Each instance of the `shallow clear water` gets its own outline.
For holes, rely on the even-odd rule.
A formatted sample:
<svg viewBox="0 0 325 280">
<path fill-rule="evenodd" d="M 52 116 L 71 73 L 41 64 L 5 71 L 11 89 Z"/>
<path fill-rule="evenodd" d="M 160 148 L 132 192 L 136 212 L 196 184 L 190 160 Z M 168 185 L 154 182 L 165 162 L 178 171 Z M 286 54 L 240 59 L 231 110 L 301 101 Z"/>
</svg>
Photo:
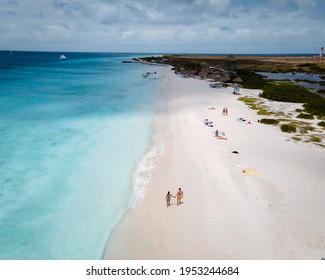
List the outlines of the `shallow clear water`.
<svg viewBox="0 0 325 280">
<path fill-rule="evenodd" d="M 257 73 L 267 77 L 268 79 L 275 80 L 289 80 L 296 84 L 300 85 L 314 91 L 320 90 L 323 91 L 325 90 L 324 81 L 321 77 L 322 75 L 317 74 L 297 73 L 281 73 L 261 72 L 257 72 Z M 321 94 L 319 95 L 323 96 L 325 95 Z"/>
<path fill-rule="evenodd" d="M 125 59 L 136 56 L 129 54 L 115 54 L 67 53 L 68 60 L 59 61 L 60 53 L 41 53 L 19 52 L 0 52 L 0 238 L 0 259 L 100 259 L 110 232 L 129 206 L 132 196 L 132 173 L 137 162 L 148 147 L 150 141 L 151 125 L 155 112 L 156 88 L 159 82 L 159 75 L 152 75 L 145 79 L 141 76 L 144 72 L 156 70 L 154 66 L 120 63 Z"/>
</svg>

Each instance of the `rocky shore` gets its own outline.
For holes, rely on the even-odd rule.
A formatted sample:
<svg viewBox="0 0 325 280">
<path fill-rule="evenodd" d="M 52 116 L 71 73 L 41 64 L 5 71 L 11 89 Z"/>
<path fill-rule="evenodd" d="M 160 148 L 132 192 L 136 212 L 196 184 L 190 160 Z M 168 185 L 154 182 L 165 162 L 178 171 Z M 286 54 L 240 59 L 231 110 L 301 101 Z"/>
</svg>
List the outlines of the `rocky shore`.
<svg viewBox="0 0 325 280">
<path fill-rule="evenodd" d="M 136 59 L 134 62 L 148 63 L 157 65 L 171 65 L 176 73 L 184 77 L 193 77 L 201 79 L 208 79 L 212 81 L 234 84 L 239 84 L 247 88 L 261 89 L 264 86 L 265 82 L 262 76 L 256 74 L 256 72 L 293 73 L 298 73 L 325 74 L 325 61 L 315 63 L 312 57 L 304 56 L 236 56 L 232 55 L 224 56 L 185 55 L 166 55 L 164 56 L 155 56 Z"/>
</svg>

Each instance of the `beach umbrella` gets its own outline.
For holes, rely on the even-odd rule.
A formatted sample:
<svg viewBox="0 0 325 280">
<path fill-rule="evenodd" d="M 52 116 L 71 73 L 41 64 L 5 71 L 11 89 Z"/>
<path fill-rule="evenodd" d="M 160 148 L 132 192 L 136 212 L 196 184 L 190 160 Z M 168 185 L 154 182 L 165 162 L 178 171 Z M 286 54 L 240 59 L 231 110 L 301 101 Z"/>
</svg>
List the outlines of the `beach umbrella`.
<svg viewBox="0 0 325 280">
<path fill-rule="evenodd" d="M 244 81 L 238 76 L 232 80 L 233 82 L 237 83 L 241 83 Z"/>
<path fill-rule="evenodd" d="M 228 73 L 226 71 L 222 76 L 218 77 L 218 79 L 217 80 L 221 82 L 228 82 L 230 79 L 230 77 Z"/>
<path fill-rule="evenodd" d="M 232 83 L 231 86 L 231 87 L 236 88 L 242 88 L 244 87 L 240 84 L 236 83 Z"/>
</svg>

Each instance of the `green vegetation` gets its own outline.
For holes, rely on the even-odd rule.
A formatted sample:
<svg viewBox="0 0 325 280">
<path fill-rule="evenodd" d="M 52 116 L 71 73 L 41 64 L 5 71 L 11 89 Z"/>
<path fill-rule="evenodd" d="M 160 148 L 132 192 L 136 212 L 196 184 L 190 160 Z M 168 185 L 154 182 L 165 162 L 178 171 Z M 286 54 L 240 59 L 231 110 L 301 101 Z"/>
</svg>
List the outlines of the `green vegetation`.
<svg viewBox="0 0 325 280">
<path fill-rule="evenodd" d="M 315 128 L 309 125 L 304 125 L 297 127 L 299 128 L 299 132 L 302 134 L 306 134 L 310 131 L 314 131 Z"/>
<path fill-rule="evenodd" d="M 314 119 L 314 116 L 312 114 L 308 114 L 300 113 L 301 114 L 297 115 L 297 118 L 306 119 Z"/>
<path fill-rule="evenodd" d="M 318 143 L 323 141 L 318 137 L 314 136 L 313 136 L 312 136 L 308 139 L 312 142 L 317 142 Z"/>
<path fill-rule="evenodd" d="M 270 124 L 275 125 L 279 123 L 279 120 L 275 119 L 271 119 L 263 118 L 260 120 L 260 123 L 266 124 Z"/>
<path fill-rule="evenodd" d="M 297 65 L 297 70 L 298 72 L 313 73 L 317 74 L 325 72 L 324 65 L 312 63 L 303 63 L 305 64 L 301 64 Z"/>
<path fill-rule="evenodd" d="M 282 132 L 293 133 L 291 132 L 296 132 L 296 125 L 292 124 L 282 124 L 280 127 Z"/>
<path fill-rule="evenodd" d="M 300 103 L 304 103 L 308 101 L 313 98 L 314 94 L 316 97 L 316 94 L 312 93 L 307 89 L 303 87 L 298 85 L 288 84 L 283 84 L 279 85 L 275 84 L 271 84 L 266 86 L 260 96 L 271 100 L 278 101 L 287 102 Z"/>
<path fill-rule="evenodd" d="M 247 105 L 248 105 L 250 109 L 259 111 L 256 113 L 259 115 L 268 115 L 272 114 L 272 113 L 266 110 L 261 106 L 260 105 L 264 104 L 261 102 L 257 103 L 258 99 L 256 98 L 245 97 L 241 97 L 237 99 L 241 101 L 242 101 Z"/>
<path fill-rule="evenodd" d="M 280 111 L 276 112 L 272 112 L 272 115 L 276 116 L 280 118 L 281 117 L 286 117 L 286 114 L 284 112 Z"/>
<path fill-rule="evenodd" d="M 307 103 L 303 105 L 306 111 L 311 114 L 316 115 L 318 115 L 320 119 L 321 118 L 325 117 L 325 99 L 315 94 L 317 96 L 312 100 L 308 101 Z"/>
<path fill-rule="evenodd" d="M 249 105 L 253 104 L 259 100 L 256 98 L 245 97 L 241 97 L 237 99 L 241 101 L 242 101 L 246 104 Z"/>
<path fill-rule="evenodd" d="M 271 115 L 271 113 L 263 108 L 259 108 L 257 114 L 260 115 Z"/>
<path fill-rule="evenodd" d="M 201 71 L 202 67 L 200 63 L 195 62 L 191 62 L 189 63 L 188 63 L 184 65 L 184 69 L 188 71 L 194 71 L 198 73 Z"/>
<path fill-rule="evenodd" d="M 277 101 L 299 103 L 305 103 L 304 105 L 305 111 L 311 115 L 317 115 L 321 118 L 325 116 L 325 99 L 303 87 L 298 85 L 289 84 L 285 84 L 277 85 L 273 84 L 271 85 L 267 85 L 264 89 L 260 96 L 271 100 Z M 307 117 L 307 114 L 301 114 L 301 116 Z"/>
<path fill-rule="evenodd" d="M 325 127 L 325 121 L 322 121 L 317 124 L 317 125 L 323 127 Z"/>
<path fill-rule="evenodd" d="M 261 108 L 256 105 L 258 104 L 251 104 L 250 106 L 249 104 L 249 108 L 253 110 L 258 110 Z"/>
<path fill-rule="evenodd" d="M 264 76 L 256 73 L 254 71 L 243 69 L 239 69 L 238 68 L 237 73 L 241 78 L 243 81 L 242 85 L 244 88 L 255 89 L 263 89 L 267 83 L 268 82 L 264 80 Z"/>
<path fill-rule="evenodd" d="M 299 137 L 293 136 L 295 137 L 291 137 L 292 140 L 296 141 L 300 141 L 303 140 Z"/>
</svg>

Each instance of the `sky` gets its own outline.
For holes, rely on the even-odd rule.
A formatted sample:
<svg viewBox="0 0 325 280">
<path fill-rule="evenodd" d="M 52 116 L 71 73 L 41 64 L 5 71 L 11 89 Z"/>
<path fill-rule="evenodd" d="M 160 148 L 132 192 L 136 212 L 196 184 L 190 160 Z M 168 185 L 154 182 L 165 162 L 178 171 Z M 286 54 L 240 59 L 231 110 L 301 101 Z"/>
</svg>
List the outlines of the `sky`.
<svg viewBox="0 0 325 280">
<path fill-rule="evenodd" d="M 70 51 L 173 53 L 240 54 L 319 53 L 320 48 L 325 45 L 325 5 L 324 0 L 114 0 L 0 0 L 0 50 Z"/>
</svg>

